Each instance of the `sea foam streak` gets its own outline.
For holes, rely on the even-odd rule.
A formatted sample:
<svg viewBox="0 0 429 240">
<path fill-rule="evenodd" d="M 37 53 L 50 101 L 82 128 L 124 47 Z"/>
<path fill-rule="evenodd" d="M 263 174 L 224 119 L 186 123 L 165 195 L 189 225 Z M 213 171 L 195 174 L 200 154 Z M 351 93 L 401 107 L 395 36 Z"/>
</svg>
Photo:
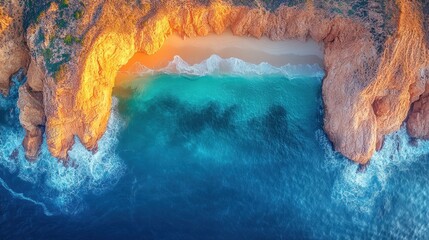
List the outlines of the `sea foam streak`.
<svg viewBox="0 0 429 240">
<path fill-rule="evenodd" d="M 125 165 L 115 152 L 115 147 L 118 143 L 117 137 L 121 128 L 121 121 L 117 110 L 117 99 L 113 99 L 112 111 L 107 130 L 99 142 L 99 151 L 94 154 L 84 148 L 78 141 L 69 153 L 72 167 L 67 167 L 51 156 L 47 148 L 46 142 L 43 143 L 39 160 L 32 164 L 25 159 L 21 142 L 24 136 L 24 131 L 19 125 L 16 104 L 18 82 L 16 86 L 8 99 L 0 97 L 1 107 L 11 113 L 10 122 L 16 122 L 12 125 L 0 126 L 0 164 L 0 170 L 7 170 L 10 174 L 19 178 L 20 182 L 7 183 L 4 179 L 0 179 L 0 184 L 16 198 L 31 202 L 42 207 L 45 215 L 49 215 L 61 213 L 74 214 L 81 212 L 85 206 L 84 198 L 85 194 L 99 194 L 115 185 L 124 172 Z"/>
<path fill-rule="evenodd" d="M 27 197 L 22 193 L 18 193 L 12 190 L 1 177 L 0 179 L 0 185 L 5 189 L 15 198 L 23 200 L 28 201 L 37 205 L 41 206 L 43 210 L 45 215 L 50 216 L 54 215 L 47 209 L 46 205 L 31 198 Z"/>
<path fill-rule="evenodd" d="M 255 64 L 249 63 L 237 58 L 229 58 L 225 59 L 215 54 L 200 63 L 192 65 L 189 64 L 179 56 L 175 56 L 173 60 L 165 67 L 158 70 L 150 69 L 138 63 L 137 62 L 131 71 L 131 74 L 136 74 L 143 76 L 150 74 L 164 73 L 169 74 L 181 74 L 201 76 L 220 74 L 245 75 L 274 75 L 278 74 L 283 75 L 289 78 L 293 78 L 303 76 L 323 78 L 324 72 L 322 68 L 317 64 L 305 64 L 293 65 L 289 64 L 280 67 L 276 67 L 266 62 L 263 62 L 259 64 Z"/>
</svg>

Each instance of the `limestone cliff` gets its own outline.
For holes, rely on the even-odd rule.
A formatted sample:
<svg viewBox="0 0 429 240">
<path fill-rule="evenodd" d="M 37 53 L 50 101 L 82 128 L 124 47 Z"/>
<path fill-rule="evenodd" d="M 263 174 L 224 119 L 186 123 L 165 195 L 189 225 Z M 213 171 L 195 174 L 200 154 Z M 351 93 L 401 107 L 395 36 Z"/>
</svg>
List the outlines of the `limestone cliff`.
<svg viewBox="0 0 429 240">
<path fill-rule="evenodd" d="M 407 122 L 407 127 L 409 134 L 413 137 L 418 138 L 429 139 L 429 84 L 426 84 L 425 91 L 415 103 L 414 103 Z M 429 69 L 427 68 L 421 72 L 421 81 L 428 83 L 429 81 Z"/>
<path fill-rule="evenodd" d="M 429 56 L 424 33 L 422 12 L 419 5 L 415 2 L 405 1 L 397 1 L 400 13 L 396 32 L 386 40 L 382 55 L 378 57 L 370 42 L 364 42 L 367 37 L 361 38 L 350 45 L 346 46 L 348 58 L 341 63 L 337 63 L 344 54 L 336 53 L 329 57 L 329 43 L 326 47 L 325 58 L 327 69 L 327 76 L 323 85 L 323 93 L 326 113 L 325 118 L 325 130 L 337 149 L 349 158 L 361 163 L 366 163 L 370 158 L 376 149 L 380 149 L 385 135 L 399 129 L 406 118 L 412 103 L 417 100 L 424 90 L 426 82 L 421 77 L 421 73 L 425 67 L 429 65 Z M 330 58 L 336 62 L 338 71 L 344 71 L 349 70 L 350 72 L 337 75 L 334 79 L 330 79 L 331 72 L 329 62 Z M 338 46 L 332 46 L 335 52 L 339 50 Z M 355 52 L 358 48 L 363 52 Z M 357 60 L 356 56 L 365 60 Z M 347 36 L 353 36 L 351 31 Z M 355 69 L 348 68 L 349 64 Z"/>
<path fill-rule="evenodd" d="M 24 31 L 22 23 L 24 6 L 22 4 L 19 0 L 11 0 L 0 3 L 0 64 L 1 68 L 0 75 L 0 94 L 8 95 L 10 81 L 10 77 L 20 69 L 27 69 L 29 62 L 29 53 L 24 40 Z"/>
<path fill-rule="evenodd" d="M 89 149 L 97 149 L 97 142 L 105 131 L 110 112 L 112 90 L 117 72 L 136 52 L 154 53 L 159 50 L 168 36 L 174 33 L 187 37 L 204 36 L 210 33 L 221 34 L 229 28 L 237 36 L 268 37 L 273 40 L 296 39 L 305 40 L 311 38 L 325 46 L 324 60 L 326 73 L 322 88 L 325 111 L 325 131 L 337 150 L 350 159 L 365 164 L 371 157 L 375 150 L 381 147 L 384 135 L 398 129 L 407 117 L 412 103 L 414 104 L 409 120 L 408 128 L 411 134 L 417 137 L 429 136 L 428 92 L 425 88 L 429 63 L 428 58 L 427 41 L 424 24 L 427 17 L 422 10 L 422 4 L 417 1 L 353 1 L 341 4 L 323 1 L 310 1 L 292 6 L 278 4 L 268 10 L 257 5 L 230 3 L 219 1 L 158 1 L 76 0 L 48 1 L 44 0 L 35 5 L 40 10 L 36 19 L 31 22 L 27 29 L 27 44 L 31 54 L 31 62 L 28 72 L 28 81 L 20 90 L 19 106 L 21 110 L 20 120 L 27 133 L 24 145 L 27 149 L 27 158 L 36 159 L 42 136 L 42 129 L 46 124 L 46 136 L 49 149 L 54 156 L 67 160 L 67 152 L 74 143 L 75 135 Z M 5 17 L 5 26 L 11 21 Z"/>
</svg>

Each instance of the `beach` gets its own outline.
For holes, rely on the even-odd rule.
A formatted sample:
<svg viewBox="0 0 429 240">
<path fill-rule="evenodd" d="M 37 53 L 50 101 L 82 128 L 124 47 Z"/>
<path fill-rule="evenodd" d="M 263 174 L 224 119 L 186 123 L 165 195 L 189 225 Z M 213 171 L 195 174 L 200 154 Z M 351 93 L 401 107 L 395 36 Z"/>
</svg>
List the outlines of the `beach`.
<svg viewBox="0 0 429 240">
<path fill-rule="evenodd" d="M 250 37 L 242 37 L 234 36 L 229 30 L 221 35 L 211 34 L 204 37 L 187 38 L 183 39 L 178 35 L 173 35 L 168 38 L 161 49 L 153 55 L 149 55 L 145 53 L 139 52 L 134 55 L 125 66 L 122 67 L 118 73 L 116 80 L 116 85 L 120 84 L 124 81 L 130 80 L 136 77 L 143 66 L 148 69 L 157 70 L 167 66 L 173 60 L 175 56 L 178 56 L 186 62 L 191 65 L 200 63 L 213 55 L 217 55 L 224 59 L 235 57 L 249 63 L 259 64 L 264 62 L 276 67 L 284 66 L 289 64 L 293 65 L 304 64 L 316 64 L 323 65 L 323 47 L 312 41 L 302 42 L 297 40 L 277 41 L 273 41 L 265 37 L 258 39 Z"/>
</svg>

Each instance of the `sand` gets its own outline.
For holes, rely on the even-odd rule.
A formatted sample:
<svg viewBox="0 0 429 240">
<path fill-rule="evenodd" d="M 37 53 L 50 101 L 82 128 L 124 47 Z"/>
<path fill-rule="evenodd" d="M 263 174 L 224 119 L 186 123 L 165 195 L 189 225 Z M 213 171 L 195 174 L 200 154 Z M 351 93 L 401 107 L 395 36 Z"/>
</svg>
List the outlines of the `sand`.
<svg viewBox="0 0 429 240">
<path fill-rule="evenodd" d="M 125 66 L 122 67 L 117 76 L 117 84 L 127 79 L 133 78 L 137 77 L 136 66 L 140 64 L 155 70 L 165 67 L 172 61 L 174 56 L 177 55 L 190 64 L 197 64 L 210 57 L 211 55 L 216 54 L 223 58 L 228 58 L 233 57 L 241 59 L 247 62 L 257 64 L 265 62 L 278 67 L 290 64 L 323 64 L 323 47 L 312 41 L 302 42 L 297 40 L 273 41 L 265 37 L 258 39 L 250 37 L 240 37 L 234 36 L 231 32 L 227 32 L 221 35 L 212 34 L 208 36 L 183 39 L 177 35 L 173 35 L 169 37 L 161 49 L 156 53 L 152 55 L 148 55 L 144 53 L 136 53 Z"/>
</svg>

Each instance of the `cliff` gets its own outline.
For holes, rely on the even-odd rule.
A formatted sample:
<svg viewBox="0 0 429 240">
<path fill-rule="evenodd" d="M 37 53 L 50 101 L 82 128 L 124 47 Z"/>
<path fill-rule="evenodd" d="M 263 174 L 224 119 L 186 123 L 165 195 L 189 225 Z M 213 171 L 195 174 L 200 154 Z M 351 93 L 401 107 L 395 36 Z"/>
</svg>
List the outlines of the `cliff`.
<svg viewBox="0 0 429 240">
<path fill-rule="evenodd" d="M 0 5 L 0 63 L 1 67 L 0 76 L 0 94 L 8 95 L 10 84 L 10 77 L 16 73 L 20 69 L 27 69 L 30 59 L 29 52 L 24 40 L 24 33 L 25 33 L 22 22 L 24 7 L 20 1 L 16 0 L 9 1 L 3 1 Z"/>
<path fill-rule="evenodd" d="M 380 149 L 385 135 L 398 129 L 409 114 L 408 127 L 410 134 L 417 137 L 429 137 L 429 108 L 427 102 L 429 91 L 426 85 L 429 64 L 425 20 L 429 16 L 422 11 L 427 6 L 415 1 L 382 1 L 375 3 L 356 1 L 345 4 L 310 1 L 292 6 L 273 4 L 276 9 L 269 10 L 257 6 L 227 3 L 222 1 L 202 2 L 180 1 L 129 1 L 99 0 L 91 1 L 63 0 L 58 2 L 41 1 L 30 9 L 38 9 L 36 19 L 31 21 L 26 29 L 26 41 L 31 57 L 26 84 L 20 88 L 19 106 L 21 110 L 20 120 L 27 133 L 24 143 L 28 159 L 35 159 L 42 140 L 43 126 L 46 126 L 46 136 L 49 149 L 56 158 L 67 159 L 67 151 L 73 146 L 75 135 L 89 149 L 95 150 L 99 139 L 105 131 L 110 112 L 112 90 L 117 72 L 136 52 L 154 53 L 160 49 L 168 36 L 175 33 L 185 37 L 205 36 L 210 33 L 221 34 L 228 29 L 238 36 L 268 37 L 273 40 L 297 39 L 304 40 L 311 38 L 325 46 L 324 60 L 326 73 L 322 88 L 325 111 L 324 129 L 337 150 L 350 159 L 363 164 L 369 160 L 376 149 Z M 23 33 L 19 27 L 13 27 L 14 32 Z M 13 66 L 27 68 L 27 63 Z M 5 18 L 5 26 L 12 20 Z"/>
</svg>

